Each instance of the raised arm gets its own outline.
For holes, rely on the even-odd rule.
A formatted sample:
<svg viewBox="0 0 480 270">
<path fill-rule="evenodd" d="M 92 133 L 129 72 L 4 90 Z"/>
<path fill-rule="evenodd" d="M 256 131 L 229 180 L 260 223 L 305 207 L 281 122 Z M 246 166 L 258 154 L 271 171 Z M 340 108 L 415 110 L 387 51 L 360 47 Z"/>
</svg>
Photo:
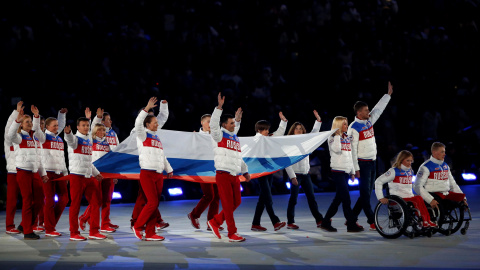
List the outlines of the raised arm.
<svg viewBox="0 0 480 270">
<path fill-rule="evenodd" d="M 285 116 L 284 116 L 282 112 L 279 112 L 279 116 L 281 120 L 278 128 L 273 134 L 273 136 L 283 136 L 285 133 L 288 121 Z"/>
<path fill-rule="evenodd" d="M 237 134 L 240 128 L 241 121 L 243 113 L 243 111 L 241 107 L 239 107 L 236 112 L 235 115 L 235 128 L 234 133 Z"/>
<path fill-rule="evenodd" d="M 24 107 L 23 106 L 23 101 L 19 101 L 17 104 L 17 109 L 12 112 L 7 121 L 4 132 L 4 137 L 8 144 L 10 141 L 9 135 L 8 137 L 10 127 L 12 124 L 16 119 L 20 111 L 23 111 Z"/>
<path fill-rule="evenodd" d="M 222 97 L 220 92 L 218 95 L 218 106 L 215 108 L 211 118 L 210 125 L 210 133 L 212 137 L 215 142 L 219 142 L 222 140 L 223 136 L 220 125 L 220 118 L 223 112 L 222 108 L 225 101 L 225 96 Z"/>
<path fill-rule="evenodd" d="M 17 132 L 21 124 L 24 119 L 24 115 L 23 108 L 17 115 L 17 117 L 14 122 L 10 125 L 8 133 L 8 137 L 10 141 L 10 142 L 14 143 L 19 144 L 22 142 L 22 136 L 18 133 Z"/>
<path fill-rule="evenodd" d="M 58 135 L 62 132 L 66 125 L 66 113 L 68 112 L 67 108 L 61 108 L 59 112 L 58 113 L 57 119 L 58 121 Z"/>
<path fill-rule="evenodd" d="M 137 138 L 139 138 L 142 142 L 146 140 L 146 130 L 143 124 L 144 121 L 148 114 L 148 111 L 152 108 L 157 107 L 156 102 L 158 101 L 156 97 L 151 97 L 148 102 L 147 105 L 144 110 L 141 110 L 137 117 L 135 121 L 135 130 L 137 134 Z"/>
<path fill-rule="evenodd" d="M 66 126 L 64 129 L 64 138 L 68 145 L 69 146 L 73 149 L 76 149 L 78 145 L 78 139 L 73 133 L 70 126 Z"/>
<path fill-rule="evenodd" d="M 158 129 L 161 129 L 164 125 L 168 119 L 169 113 L 168 107 L 168 103 L 166 100 L 162 100 L 160 103 L 159 114 L 157 115 L 158 125 Z"/>
<path fill-rule="evenodd" d="M 375 184 L 375 193 L 377 198 L 380 202 L 384 204 L 388 203 L 388 199 L 385 198 L 383 192 L 383 185 L 390 182 L 394 180 L 395 176 L 395 172 L 394 168 L 390 168 L 389 170 L 376 179 Z"/>
<path fill-rule="evenodd" d="M 34 115 L 33 116 L 33 127 L 34 133 L 33 135 L 43 144 L 46 140 L 46 136 L 43 130 L 41 129 L 40 124 L 40 118 L 39 111 L 37 107 L 33 105 L 31 105 L 31 110 Z"/>
<path fill-rule="evenodd" d="M 322 122 L 321 123 L 321 118 L 316 110 L 313 111 L 313 112 L 316 118 L 316 120 L 312 129 L 311 133 L 315 133 L 320 131 L 321 126 Z"/>
<path fill-rule="evenodd" d="M 370 114 L 370 118 L 369 120 L 371 121 L 372 125 L 378 120 L 391 99 L 391 96 L 393 92 L 393 87 L 389 81 L 388 84 L 388 91 L 379 101 L 371 111 Z"/>
<path fill-rule="evenodd" d="M 103 109 L 99 107 L 98 109 L 97 107 L 96 115 L 93 120 L 91 125 L 91 129 L 93 129 L 93 127 L 97 124 L 101 123 L 102 119 L 103 119 L 104 109 Z"/>
</svg>

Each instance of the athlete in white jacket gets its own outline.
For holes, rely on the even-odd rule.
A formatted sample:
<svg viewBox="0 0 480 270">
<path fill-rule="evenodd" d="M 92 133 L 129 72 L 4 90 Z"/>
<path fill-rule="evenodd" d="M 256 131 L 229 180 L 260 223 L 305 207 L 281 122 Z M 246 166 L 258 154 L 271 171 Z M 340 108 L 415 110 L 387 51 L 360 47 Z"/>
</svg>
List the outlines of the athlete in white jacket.
<svg viewBox="0 0 480 270">
<path fill-rule="evenodd" d="M 295 204 L 296 206 L 299 190 L 299 186 L 301 185 L 307 198 L 309 208 L 316 222 L 317 227 L 320 226 L 324 216 L 319 212 L 317 203 L 315 199 L 313 184 L 309 174 L 310 167 L 309 156 L 308 156 L 293 165 L 288 167 L 285 169 L 290 179 L 292 184 L 290 188 L 290 196 L 287 209 L 287 229 L 299 229 L 299 226 L 295 224 L 294 215 L 295 217 Z M 299 122 L 295 122 L 291 127 L 287 135 L 298 135 L 307 133 L 305 127 Z M 311 133 L 319 132 L 321 127 L 321 119 L 317 111 L 315 109 L 313 112 L 316 118 L 313 128 Z"/>
<path fill-rule="evenodd" d="M 48 177 L 43 166 L 41 158 L 42 147 L 36 136 L 40 130 L 39 119 L 39 110 L 32 104 L 31 109 L 34 115 L 33 123 L 31 117 L 23 113 L 23 109 L 20 110 L 15 121 L 10 126 L 8 134 L 9 140 L 13 143 L 15 154 L 15 164 L 17 172 L 17 179 L 22 197 L 23 202 L 22 207 L 22 222 L 24 235 L 24 239 L 29 240 L 35 240 L 41 238 L 33 232 L 33 217 L 37 216 L 40 210 L 41 204 L 43 200 L 43 195 L 41 183 L 48 181 Z"/>
<path fill-rule="evenodd" d="M 419 211 L 423 222 L 423 227 L 436 227 L 437 225 L 430 220 L 430 216 L 423 200 L 421 196 L 415 196 L 412 191 L 412 180 L 414 173 L 410 166 L 413 162 L 413 155 L 410 151 L 402 150 L 397 156 L 394 166 L 375 180 L 375 191 L 377 199 L 383 204 L 388 204 L 388 199 L 384 197 L 382 189 L 384 184 L 388 183 L 388 186 L 390 195 L 395 195 L 403 198 L 403 200 L 412 202 Z"/>
<path fill-rule="evenodd" d="M 348 232 L 358 232 L 363 231 L 363 227 L 356 224 L 357 217 L 353 212 L 350 205 L 350 199 L 348 185 L 348 178 L 354 179 L 354 170 L 351 153 L 351 148 L 350 137 L 348 137 L 346 133 L 348 126 L 347 118 L 340 116 L 334 118 L 331 130 L 337 130 L 328 140 L 328 142 L 331 158 L 331 162 L 332 178 L 336 186 L 336 194 L 319 228 L 329 232 L 337 232 L 336 228 L 332 227 L 331 223 L 331 219 L 337 212 L 339 205 L 342 204 Z"/>
<path fill-rule="evenodd" d="M 173 177 L 173 170 L 168 161 L 164 153 L 162 144 L 156 132 L 158 128 L 158 119 L 151 115 L 148 115 L 148 111 L 152 108 L 156 107 L 157 98 L 151 97 L 145 109 L 140 112 L 135 121 L 135 129 L 137 136 L 137 144 L 139 155 L 139 161 L 141 169 L 140 176 L 140 183 L 148 201 L 141 211 L 132 229 L 136 237 L 143 240 L 142 230 L 146 224 L 145 235 L 145 241 L 163 241 L 164 237 L 155 234 L 155 226 L 158 216 L 156 209 L 158 209 L 159 201 L 163 187 L 163 171 L 167 172 L 167 178 Z"/>
<path fill-rule="evenodd" d="M 351 138 L 353 162 L 356 176 L 359 180 L 359 187 L 360 195 L 353 209 L 355 215 L 358 216 L 362 209 L 367 217 L 367 221 L 370 225 L 370 230 L 375 230 L 374 219 L 374 215 L 370 203 L 370 198 L 376 177 L 376 156 L 377 152 L 373 126 L 383 112 L 391 98 L 393 91 L 393 86 L 388 81 L 388 92 L 380 100 L 370 112 L 367 103 L 359 101 L 354 105 L 354 110 L 356 114 L 355 120 L 350 125 L 347 132 Z"/>
</svg>

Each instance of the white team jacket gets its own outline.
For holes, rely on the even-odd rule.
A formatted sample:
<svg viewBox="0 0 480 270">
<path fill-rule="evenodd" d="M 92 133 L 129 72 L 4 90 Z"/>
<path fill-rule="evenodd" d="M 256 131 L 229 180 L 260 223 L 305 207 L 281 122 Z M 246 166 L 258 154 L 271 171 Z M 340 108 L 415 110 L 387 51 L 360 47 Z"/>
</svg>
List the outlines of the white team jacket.
<svg viewBox="0 0 480 270">
<path fill-rule="evenodd" d="M 285 169 L 290 179 L 295 178 L 297 173 L 298 174 L 308 174 L 308 173 L 310 169 L 309 156 L 308 156 L 296 163 L 290 166 Z M 315 133 L 320 131 L 321 126 L 322 122 L 315 121 L 315 123 L 311 132 L 311 133 Z"/>
<path fill-rule="evenodd" d="M 384 198 L 383 192 L 382 188 L 385 183 L 388 183 L 389 190 L 389 194 L 398 196 L 402 198 L 407 198 L 414 197 L 412 190 L 413 185 L 412 184 L 413 173 L 414 173 L 412 169 L 405 166 L 401 164 L 401 169 L 397 168 L 391 168 L 386 172 L 376 179 L 375 184 L 375 193 L 378 200 Z"/>
</svg>

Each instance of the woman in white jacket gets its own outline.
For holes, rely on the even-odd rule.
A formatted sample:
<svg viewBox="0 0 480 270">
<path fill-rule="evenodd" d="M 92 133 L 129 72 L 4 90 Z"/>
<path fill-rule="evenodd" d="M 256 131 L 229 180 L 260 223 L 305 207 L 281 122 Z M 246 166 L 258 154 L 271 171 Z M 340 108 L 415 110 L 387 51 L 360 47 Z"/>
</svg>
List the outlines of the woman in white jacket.
<svg viewBox="0 0 480 270">
<path fill-rule="evenodd" d="M 42 190 L 41 181 L 46 182 L 48 178 L 42 164 L 41 155 L 42 146 L 35 135 L 40 129 L 39 118 L 39 110 L 32 104 L 31 109 L 34 114 L 34 121 L 29 115 L 25 115 L 22 109 L 18 114 L 16 121 L 10 127 L 8 134 L 10 140 L 13 144 L 16 158 L 15 163 L 17 171 L 17 179 L 22 197 L 22 223 L 24 235 L 24 239 L 29 240 L 35 240 L 41 238 L 33 232 L 33 217 L 36 217 L 40 210 L 38 206 L 43 198 L 43 194 Z M 38 196 L 40 193 L 42 196 Z"/>
<path fill-rule="evenodd" d="M 301 185 L 307 198 L 309 208 L 316 222 L 317 228 L 321 225 L 323 218 L 322 214 L 319 212 L 317 203 L 315 199 L 312 180 L 309 174 L 310 166 L 308 156 L 295 164 L 286 168 L 286 171 L 292 183 L 290 190 L 291 194 L 289 199 L 287 211 L 287 229 L 299 229 L 294 220 L 295 212 L 295 204 L 296 206 L 299 190 L 299 186 Z M 295 122 L 291 127 L 287 135 L 298 135 L 307 133 L 305 127 L 299 122 Z M 311 133 L 319 132 L 321 125 L 321 119 L 317 111 L 315 109 L 313 112 L 316 118 L 313 128 Z"/>
<path fill-rule="evenodd" d="M 158 128 L 158 121 L 156 117 L 148 114 L 149 109 L 156 107 L 157 98 L 151 97 L 145 109 L 140 112 L 135 121 L 135 131 L 137 134 L 137 144 L 139 155 L 139 161 L 141 169 L 140 176 L 140 183 L 147 199 L 147 203 L 140 213 L 132 229 L 136 237 L 143 240 L 142 231 L 145 225 L 145 241 L 161 241 L 165 238 L 155 234 L 155 226 L 158 216 L 156 209 L 158 209 L 159 201 L 163 187 L 163 171 L 165 170 L 168 174 L 167 178 L 173 177 L 173 170 L 165 156 L 162 144 L 156 132 Z"/>
<path fill-rule="evenodd" d="M 331 223 L 331 219 L 336 213 L 340 204 L 342 204 L 345 217 L 347 221 L 347 232 L 358 232 L 363 231 L 363 228 L 356 224 L 357 218 L 354 214 L 351 208 L 351 203 L 348 186 L 348 176 L 350 176 L 353 181 L 355 174 L 352 157 L 350 139 L 347 135 L 348 123 L 346 117 L 338 116 L 333 119 L 332 130 L 339 129 L 329 138 L 328 142 L 331 158 L 332 178 L 336 186 L 336 194 L 320 226 L 321 229 L 330 232 L 337 232 L 336 228 L 332 227 Z"/>
<path fill-rule="evenodd" d="M 437 225 L 430 220 L 430 216 L 424 202 L 423 198 L 418 195 L 414 195 L 412 191 L 412 180 L 414 172 L 411 168 L 411 164 L 413 163 L 413 154 L 406 150 L 402 150 L 397 156 L 392 168 L 376 179 L 375 184 L 375 193 L 378 200 L 383 204 L 388 204 L 388 199 L 384 197 L 382 189 L 384 184 L 388 183 L 389 190 L 389 194 L 398 196 L 402 198 L 406 201 L 411 201 L 419 211 L 422 218 L 424 227 L 436 227 Z"/>
</svg>

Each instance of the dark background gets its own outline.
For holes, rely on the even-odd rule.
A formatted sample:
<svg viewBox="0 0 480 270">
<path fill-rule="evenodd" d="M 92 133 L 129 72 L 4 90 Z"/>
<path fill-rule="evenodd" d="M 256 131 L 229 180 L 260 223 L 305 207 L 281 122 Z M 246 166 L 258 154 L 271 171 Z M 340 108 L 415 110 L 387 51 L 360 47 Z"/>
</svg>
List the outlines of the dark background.
<svg viewBox="0 0 480 270">
<path fill-rule="evenodd" d="M 279 121 L 278 112 L 283 111 L 290 124 L 299 120 L 310 130 L 314 121 L 313 110 L 319 110 L 323 121 L 322 130 L 329 130 L 334 116 L 342 115 L 354 120 L 353 105 L 358 99 L 367 102 L 371 109 L 387 90 L 387 82 L 391 81 L 394 87 L 392 100 L 375 126 L 378 152 L 378 172 L 382 173 L 390 167 L 389 162 L 400 150 L 409 149 L 415 153 L 415 169 L 430 155 L 429 148 L 433 140 L 447 143 L 448 161 L 459 183 L 465 183 L 459 174 L 467 170 L 478 174 L 480 130 L 477 111 L 479 99 L 478 82 L 480 70 L 479 0 L 330 1 L 326 0 L 310 1 L 233 0 L 215 1 L 159 0 L 143 1 L 124 0 L 106 1 L 37 1 L 15 0 L 0 3 L 0 77 L 1 113 L 5 121 L 19 99 L 25 100 L 28 114 L 30 104 L 35 104 L 44 117 L 55 116 L 61 107 L 69 108 L 67 117 L 71 126 L 88 105 L 93 112 L 100 106 L 110 113 L 120 140 L 126 139 L 133 125 L 136 114 L 152 95 L 169 102 L 170 116 L 164 129 L 191 131 L 199 129 L 201 115 L 212 112 L 217 103 L 218 91 L 226 96 L 225 111 L 233 114 L 238 106 L 245 110 L 239 136 L 253 136 L 255 122 L 261 119 L 269 120 L 275 130 Z M 311 155 L 312 175 L 317 191 L 330 190 L 328 148 L 321 148 Z M 180 185 L 184 186 L 184 198 L 194 198 L 202 195 L 198 184 L 167 180 L 166 187 Z M 126 195 L 123 201 L 132 201 L 136 195 L 136 181 L 122 181 L 116 188 Z M 287 193 L 284 174 L 277 172 L 274 193 Z M 244 185 L 244 195 L 256 194 L 254 181 Z M 5 160 L 1 161 L 1 181 L 6 182 Z"/>
</svg>

